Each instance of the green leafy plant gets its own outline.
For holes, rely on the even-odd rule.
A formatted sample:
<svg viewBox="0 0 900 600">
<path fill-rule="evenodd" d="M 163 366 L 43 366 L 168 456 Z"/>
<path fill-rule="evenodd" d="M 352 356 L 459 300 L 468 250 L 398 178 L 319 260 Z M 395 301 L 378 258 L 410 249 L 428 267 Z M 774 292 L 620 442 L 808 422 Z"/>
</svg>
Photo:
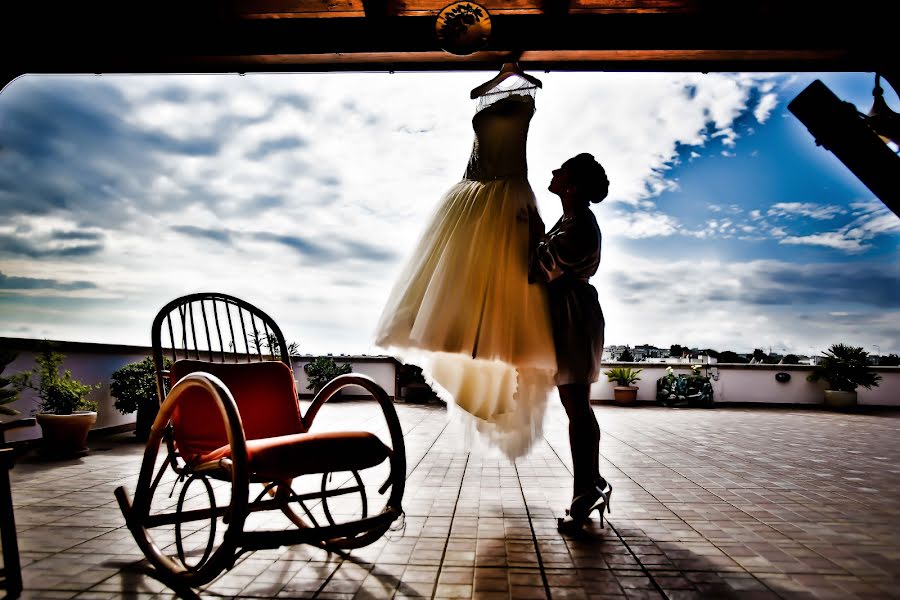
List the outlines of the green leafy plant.
<svg viewBox="0 0 900 600">
<path fill-rule="evenodd" d="M 8 406 L 19 398 L 20 390 L 15 383 L 16 379 L 16 375 L 9 377 L 2 376 L 2 373 L 8 365 L 16 359 L 17 353 L 11 350 L 5 349 L 0 349 L 0 414 L 5 415 L 14 416 L 20 414 L 18 410 Z"/>
<path fill-rule="evenodd" d="M 67 370 L 61 374 L 60 368 L 65 356 L 52 350 L 48 345 L 34 358 L 37 365 L 31 372 L 25 372 L 14 376 L 14 384 L 20 389 L 28 388 L 37 391 L 40 401 L 38 411 L 60 415 L 69 415 L 76 411 L 96 411 L 98 406 L 96 401 L 87 399 L 87 395 L 91 390 L 99 388 L 100 384 L 94 386 L 86 384 L 72 377 L 71 371 Z M 33 377 L 38 376 L 38 384 L 34 383 Z"/>
<path fill-rule="evenodd" d="M 110 385 L 110 393 L 115 399 L 114 406 L 123 415 L 137 411 L 139 407 L 156 399 L 157 394 L 154 363 L 152 357 L 147 357 L 141 361 L 131 363 L 120 368 L 111 374 Z M 164 368 L 169 369 L 173 361 L 164 358 Z"/>
<path fill-rule="evenodd" d="M 869 389 L 878 386 L 882 377 L 872 369 L 867 352 L 861 347 L 850 346 L 843 344 L 833 344 L 829 350 L 824 352 L 821 362 L 815 366 L 813 373 L 808 376 L 807 380 L 813 382 L 825 380 L 830 390 L 853 392 L 860 386 Z"/>
<path fill-rule="evenodd" d="M 340 375 L 350 373 L 352 369 L 350 362 L 339 366 L 332 357 L 317 357 L 303 367 L 308 379 L 307 389 L 318 390 L 334 378 Z"/>
<path fill-rule="evenodd" d="M 603 372 L 610 381 L 615 381 L 620 386 L 631 386 L 636 381 L 640 380 L 639 374 L 641 373 L 643 369 L 633 369 L 629 367 L 615 367 Z"/>
<path fill-rule="evenodd" d="M 702 374 L 702 365 L 691 365 L 691 375 L 682 374 L 676 375 L 672 366 L 666 367 L 666 374 L 657 381 L 657 402 L 663 406 L 676 406 L 681 404 L 689 406 L 712 407 L 714 402 L 714 391 L 709 377 Z"/>
</svg>

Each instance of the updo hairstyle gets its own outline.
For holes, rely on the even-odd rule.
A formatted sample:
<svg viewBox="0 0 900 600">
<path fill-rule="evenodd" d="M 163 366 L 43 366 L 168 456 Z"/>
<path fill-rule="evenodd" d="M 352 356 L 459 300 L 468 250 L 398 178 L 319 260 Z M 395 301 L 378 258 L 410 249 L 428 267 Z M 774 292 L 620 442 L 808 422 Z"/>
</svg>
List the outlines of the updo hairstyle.
<svg viewBox="0 0 900 600">
<path fill-rule="evenodd" d="M 570 180 L 577 190 L 579 196 L 593 203 L 599 203 L 608 196 L 609 182 L 604 169 L 601 164 L 594 159 L 593 155 L 586 153 L 581 153 L 565 162 L 570 174 Z"/>
</svg>

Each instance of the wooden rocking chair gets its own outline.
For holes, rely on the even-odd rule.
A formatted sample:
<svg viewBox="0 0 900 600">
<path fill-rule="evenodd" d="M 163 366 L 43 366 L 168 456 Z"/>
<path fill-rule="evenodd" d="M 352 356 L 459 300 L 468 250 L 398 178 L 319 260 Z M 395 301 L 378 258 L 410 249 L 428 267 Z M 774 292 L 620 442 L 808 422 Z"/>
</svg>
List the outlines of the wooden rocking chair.
<svg viewBox="0 0 900 600">
<path fill-rule="evenodd" d="M 202 293 L 181 297 L 167 304 L 156 316 L 151 333 L 160 408 L 150 432 L 133 500 L 121 486 L 114 493 L 136 542 L 164 582 L 191 587 L 207 583 L 232 566 L 243 552 L 307 542 L 331 550 L 359 548 L 378 540 L 403 514 L 401 503 L 405 485 L 406 461 L 402 431 L 391 399 L 373 379 L 359 374 L 340 375 L 323 387 L 302 415 L 288 349 L 281 330 L 267 314 L 240 299 L 220 293 Z M 390 447 L 371 431 L 312 431 L 313 422 L 323 404 L 343 387 L 362 386 L 381 406 Z M 370 512 L 370 498 L 377 496 L 384 507 Z"/>
</svg>

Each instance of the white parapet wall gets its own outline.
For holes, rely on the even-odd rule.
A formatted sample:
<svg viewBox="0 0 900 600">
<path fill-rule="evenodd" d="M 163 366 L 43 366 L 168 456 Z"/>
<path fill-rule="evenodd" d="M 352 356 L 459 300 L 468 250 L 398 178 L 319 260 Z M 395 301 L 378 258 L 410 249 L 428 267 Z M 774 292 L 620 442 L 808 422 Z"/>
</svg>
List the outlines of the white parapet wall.
<svg viewBox="0 0 900 600">
<path fill-rule="evenodd" d="M 717 363 L 703 366 L 703 373 L 713 376 L 714 400 L 719 406 L 731 403 L 755 403 L 797 405 L 819 405 L 823 403 L 825 384 L 808 382 L 806 378 L 812 371 L 812 367 L 796 365 L 741 365 Z M 114 401 L 109 392 L 109 384 L 112 373 L 124 365 L 141 360 L 152 353 L 149 347 L 67 342 L 56 342 L 58 351 L 65 355 L 62 370 L 71 370 L 74 377 L 87 383 L 101 385 L 90 396 L 99 403 L 98 420 L 93 429 L 127 428 L 133 425 L 136 414 L 121 415 L 114 407 Z M 353 372 L 365 374 L 373 379 L 393 398 L 397 392 L 397 360 L 387 356 L 336 355 L 332 357 L 340 364 L 349 362 Z M 879 386 L 869 390 L 860 388 L 858 398 L 860 405 L 879 406 L 900 406 L 900 367 L 874 367 L 882 378 Z M 686 363 L 674 364 L 641 362 L 637 363 L 606 363 L 603 370 L 613 366 L 626 366 L 642 369 L 637 401 L 655 402 L 656 381 L 666 374 L 666 366 L 672 366 L 676 373 L 690 374 L 690 365 Z M 13 338 L 0 338 L 0 343 L 18 352 L 17 359 L 4 370 L 4 375 L 32 369 L 41 340 Z M 308 382 L 303 366 L 312 360 L 315 356 L 298 356 L 293 359 L 297 388 L 303 398 L 309 398 L 313 392 L 306 388 Z M 595 401 L 612 401 L 614 385 L 603 375 L 591 388 L 591 399 Z M 35 392 L 26 390 L 14 405 L 25 417 L 32 415 L 38 404 Z M 41 437 L 37 426 L 9 431 L 6 441 L 15 442 Z M 346 397 L 365 397 L 363 388 L 352 387 L 345 390 Z M 782 383 L 774 377 L 780 372 L 789 373 L 790 381 Z M 3 422 L 16 418 L 1 416 Z"/>
<path fill-rule="evenodd" d="M 702 373 L 711 376 L 715 403 L 818 404 L 823 404 L 825 384 L 821 382 L 813 383 L 806 380 L 814 367 L 802 365 L 759 365 L 715 363 L 703 366 Z M 887 406 L 900 406 L 900 367 L 873 367 L 882 378 L 878 386 L 870 390 L 858 388 L 858 401 L 860 405 Z M 690 363 L 668 364 L 640 362 L 636 363 L 607 363 L 602 370 L 615 366 L 621 366 L 641 369 L 637 401 L 656 401 L 656 381 L 666 374 L 666 368 L 671 366 L 676 374 L 691 374 Z M 597 401 L 612 401 L 614 384 L 609 382 L 601 373 L 600 380 L 591 386 L 591 399 Z M 778 382 L 775 375 L 781 372 L 789 374 L 791 378 L 786 382 Z"/>
<path fill-rule="evenodd" d="M 396 374 L 398 362 L 390 357 L 378 356 L 337 355 L 331 356 L 339 366 L 350 362 L 352 372 L 368 376 L 384 389 L 388 396 L 394 398 L 396 391 Z M 314 390 L 308 389 L 308 379 L 303 367 L 317 357 L 305 355 L 292 358 L 299 393 L 302 398 L 312 394 Z M 347 397 L 362 396 L 369 396 L 368 392 L 359 386 L 350 386 L 343 389 L 342 394 Z"/>
<path fill-rule="evenodd" d="M 111 376 L 116 370 L 130 363 L 140 361 L 152 354 L 150 347 L 54 341 L 55 350 L 65 356 L 61 367 L 61 371 L 70 370 L 73 377 L 88 384 L 100 384 L 100 388 L 91 392 L 89 398 L 98 402 L 98 418 L 92 429 L 97 430 L 133 427 L 136 417 L 134 413 L 123 415 L 116 410 L 109 389 Z M 373 379 L 393 398 L 396 390 L 396 359 L 384 356 L 333 356 L 339 364 L 350 362 L 352 371 L 367 375 Z M 18 352 L 18 356 L 3 372 L 4 376 L 23 371 L 29 371 L 35 367 L 35 357 L 43 340 L 12 338 L 0 338 L 2 346 Z M 37 393 L 31 390 L 24 390 L 17 402 L 11 405 L 22 413 L 17 417 L 0 416 L 3 422 L 34 415 L 38 406 Z M 310 396 L 313 391 L 305 389 L 308 382 L 303 366 L 315 357 L 300 356 L 292 359 L 298 390 L 303 398 Z M 6 435 L 7 442 L 17 442 L 39 438 L 41 434 L 38 426 L 10 430 Z M 368 394 L 362 387 L 352 386 L 344 390 L 346 397 L 363 396 Z"/>
<path fill-rule="evenodd" d="M 54 342 L 54 350 L 65 356 L 60 371 L 70 370 L 74 378 L 90 385 L 100 384 L 99 388 L 92 391 L 88 397 L 98 403 L 98 418 L 92 429 L 104 429 L 131 426 L 135 421 L 135 413 L 123 415 L 114 407 L 115 398 L 111 397 L 109 387 L 111 375 L 118 369 L 130 363 L 140 361 L 152 353 L 149 347 L 63 342 Z M 40 340 L 3 338 L 3 345 L 19 353 L 17 357 L 3 372 L 4 376 L 24 371 L 30 371 L 36 367 L 35 357 L 39 352 Z M 21 412 L 19 417 L 2 417 L 3 422 L 31 416 L 38 410 L 39 400 L 36 392 L 26 388 L 12 406 Z M 41 434 L 38 426 L 10 430 L 6 436 L 7 442 L 12 442 L 39 438 Z M 38 383 L 39 377 L 33 376 L 34 384 Z"/>
</svg>

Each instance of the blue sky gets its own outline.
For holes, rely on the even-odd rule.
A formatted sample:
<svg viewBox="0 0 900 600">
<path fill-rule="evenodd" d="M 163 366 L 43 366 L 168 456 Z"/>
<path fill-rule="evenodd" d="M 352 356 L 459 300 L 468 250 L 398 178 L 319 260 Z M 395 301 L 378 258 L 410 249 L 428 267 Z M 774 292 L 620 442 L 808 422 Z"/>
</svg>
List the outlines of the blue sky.
<svg viewBox="0 0 900 600">
<path fill-rule="evenodd" d="M 487 72 L 203 75 L 199 76 L 25 76 L 5 87 L 0 100 L 0 335 L 148 345 L 149 325 L 157 309 L 177 295 L 203 290 L 230 292 L 263 307 L 307 353 L 378 353 L 371 336 L 392 282 L 443 192 L 462 176 L 472 143 L 470 89 L 494 75 Z M 900 352 L 900 223 L 787 109 L 787 104 L 814 79 L 821 79 L 840 98 L 868 111 L 874 77 L 872 73 L 673 73 L 535 73 L 543 82 L 529 136 L 529 177 L 548 227 L 561 213 L 557 200 L 546 191 L 551 170 L 576 152 L 591 151 L 606 167 L 612 184 L 609 199 L 594 208 L 604 234 L 603 264 L 594 279 L 607 319 L 607 343 L 699 346 L 748 352 L 758 348 L 809 354 L 841 341 L 878 353 Z M 885 85 L 888 104 L 900 113 L 896 92 Z"/>
</svg>

